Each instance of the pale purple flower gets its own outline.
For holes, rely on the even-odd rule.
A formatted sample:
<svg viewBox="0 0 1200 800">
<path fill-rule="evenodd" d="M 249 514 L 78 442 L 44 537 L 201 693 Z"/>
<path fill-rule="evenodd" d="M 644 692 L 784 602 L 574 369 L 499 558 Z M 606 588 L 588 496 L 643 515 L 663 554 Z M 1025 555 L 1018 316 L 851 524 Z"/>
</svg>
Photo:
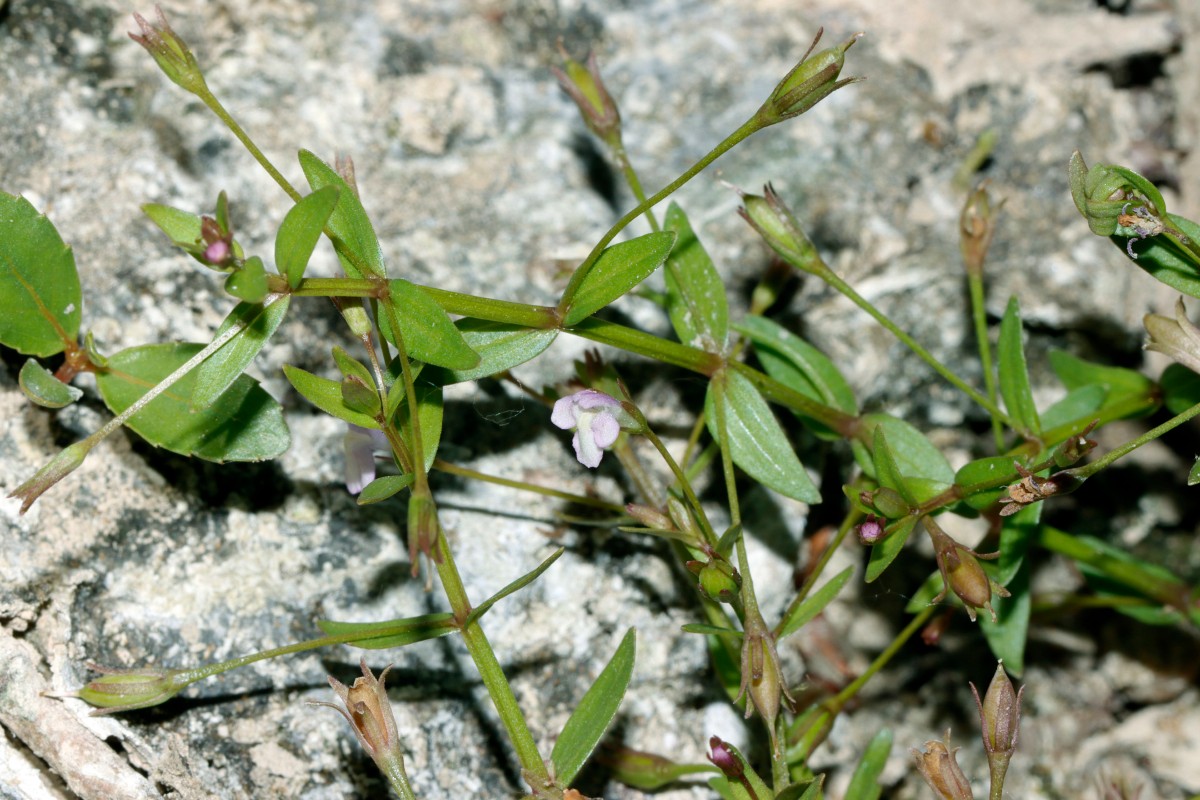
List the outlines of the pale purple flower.
<svg viewBox="0 0 1200 800">
<path fill-rule="evenodd" d="M 389 445 L 382 431 L 370 429 L 347 423 L 347 432 L 344 438 L 345 470 L 345 481 L 348 491 L 354 495 L 358 494 L 376 477 L 375 450 L 388 450 Z"/>
<path fill-rule="evenodd" d="M 615 397 L 591 389 L 586 389 L 562 398 L 555 403 L 551 417 L 552 423 L 563 430 L 576 430 L 572 442 L 578 461 L 586 467 L 593 468 L 599 466 L 604 450 L 614 444 L 623 426 L 633 428 L 634 422 Z"/>
</svg>

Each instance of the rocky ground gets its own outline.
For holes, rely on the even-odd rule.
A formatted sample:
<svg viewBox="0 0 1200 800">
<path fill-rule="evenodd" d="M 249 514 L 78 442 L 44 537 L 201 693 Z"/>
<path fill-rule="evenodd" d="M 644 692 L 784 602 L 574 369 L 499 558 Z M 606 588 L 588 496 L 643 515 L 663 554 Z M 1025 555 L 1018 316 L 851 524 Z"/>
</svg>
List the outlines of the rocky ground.
<svg viewBox="0 0 1200 800">
<path fill-rule="evenodd" d="M 1174 297 L 1090 232 L 1070 202 L 1065 166 L 1071 151 L 1133 167 L 1163 185 L 1173 212 L 1199 216 L 1200 10 L 1187 0 L 991 0 L 716 0 L 480 0 L 164 2 L 163 7 L 207 67 L 209 83 L 286 175 L 299 181 L 295 150 L 350 155 L 393 273 L 422 283 L 526 302 L 553 302 L 562 287 L 561 267 L 578 260 L 631 201 L 549 74 L 559 38 L 576 55 L 594 48 L 621 107 L 631 156 L 648 188 L 666 183 L 749 116 L 823 25 L 832 42 L 864 30 L 846 72 L 867 77 L 795 122 L 757 135 L 678 195 L 744 310 L 749 288 L 769 260 L 720 181 L 751 189 L 772 180 L 837 271 L 951 366 L 978 382 L 956 234 L 963 189 L 954 176 L 982 134 L 994 130 L 997 145 L 978 173 L 1007 204 L 988 272 L 988 310 L 998 316 L 1014 293 L 1032 330 L 1029 359 L 1041 399 L 1055 391 L 1045 354 L 1052 346 L 1159 374 L 1164 362 L 1141 359 L 1141 315 L 1168 312 Z M 225 467 L 169 456 L 122 432 L 22 518 L 13 500 L 0 502 L 0 790 L 3 798 L 369 798 L 385 791 L 339 718 L 304 701 L 331 698 L 324 676 L 354 677 L 358 652 L 340 650 L 253 665 L 150 712 L 92 719 L 83 703 L 40 695 L 81 685 L 89 661 L 111 666 L 203 663 L 315 635 L 317 618 L 376 620 L 440 610 L 439 595 L 410 580 L 396 507 L 357 508 L 342 483 L 341 424 L 318 414 L 290 391 L 278 368 L 286 363 L 329 374 L 328 346 L 343 337 L 333 308 L 311 301 L 292 314 L 254 369 L 288 410 L 294 445 L 277 463 Z M 0 9 L 0 185 L 47 213 L 74 249 L 85 291 L 84 324 L 105 352 L 159 340 L 205 341 L 231 305 L 214 276 L 171 249 L 138 210 L 147 201 L 206 211 L 227 190 L 242 244 L 267 253 L 289 201 L 199 103 L 168 83 L 126 34 L 134 9 L 116 0 L 11 0 Z M 628 627 L 638 627 L 638 665 L 614 735 L 626 745 L 700 761 L 709 735 L 745 742 L 749 734 L 712 684 L 701 639 L 677 633 L 694 615 L 691 590 L 657 546 L 618 534 L 560 527 L 552 503 L 496 487 L 443 481 L 437 489 L 467 587 L 482 598 L 565 544 L 569 550 L 539 582 L 494 610 L 486 627 L 544 750 Z M 1028 654 L 1026 716 L 1007 794 L 1027 800 L 1093 797 L 1098 774 L 1123 775 L 1144 787 L 1141 797 L 1176 800 L 1200 793 L 1197 639 L 1191 631 L 1149 629 L 1105 612 L 1040 620 Z M 394 660 L 391 695 L 419 797 L 516 797 L 522 785 L 485 692 L 458 643 L 448 638 L 371 657 L 376 668 Z M 994 666 L 977 631 L 963 622 L 934 650 L 914 644 L 836 727 L 817 761 L 838 798 L 865 743 L 883 725 L 896 732 L 887 798 L 928 798 L 905 753 L 952 726 L 968 773 L 984 774 L 967 681 L 986 682 Z M 961 463 L 981 419 L 968 403 L 839 296 L 805 281 L 792 298 L 785 318 L 842 365 L 863 406 L 907 417 Z M 1197 581 L 1196 508 L 1183 481 L 1198 439 L 1194 429 L 1142 453 L 1054 510 L 1056 524 L 1085 526 Z M 542 408 L 493 383 L 449 393 L 443 455 L 474 468 L 624 500 L 617 470 L 585 474 Z M 932 564 L 920 553 L 884 587 L 854 581 L 815 632 L 784 653 L 792 670 L 820 674 L 816 636 L 835 642 L 849 670 L 862 669 L 904 622 L 898 609 Z M 21 358 L 6 350 L 0 377 L 0 487 L 7 493 L 60 448 L 108 418 L 95 393 L 60 414 L 30 407 L 16 386 Z M 758 492 L 747 499 L 751 553 L 768 617 L 781 611 L 804 538 L 838 514 Z M 621 368 L 654 418 L 669 426 L 681 403 L 694 405 L 698 381 L 625 360 Z M 566 379 L 587 345 L 564 336 L 545 357 L 516 374 L 534 387 Z M 1073 589 L 1078 576 L 1049 560 L 1036 576 L 1038 590 Z M 667 330 L 653 306 L 631 298 L 617 307 L 633 323 Z M 640 797 L 591 770 L 582 789 L 609 798 Z M 836 504 L 844 452 L 823 471 L 827 501 Z M 707 798 L 707 789 L 680 786 L 661 798 Z M 1139 430 L 1132 423 L 1112 432 L 1111 446 Z M 837 558 L 861 564 L 857 544 Z"/>
</svg>

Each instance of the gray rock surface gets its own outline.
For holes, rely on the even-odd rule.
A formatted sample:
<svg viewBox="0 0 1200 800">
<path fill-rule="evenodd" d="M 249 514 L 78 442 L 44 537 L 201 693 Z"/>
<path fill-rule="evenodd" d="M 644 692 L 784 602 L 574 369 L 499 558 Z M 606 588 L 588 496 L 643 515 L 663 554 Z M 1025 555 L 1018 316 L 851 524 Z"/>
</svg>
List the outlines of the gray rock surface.
<svg viewBox="0 0 1200 800">
<path fill-rule="evenodd" d="M 563 275 L 630 203 L 549 74 L 559 36 L 576 55 L 594 47 L 622 110 L 631 156 L 648 188 L 666 183 L 750 115 L 823 24 L 832 41 L 863 29 L 846 73 L 869 76 L 797 121 L 757 135 L 677 195 L 745 309 L 746 291 L 769 260 L 717 178 L 751 190 L 772 180 L 835 269 L 947 363 L 978 383 L 955 231 L 963 191 L 951 179 L 980 134 L 994 128 L 999 143 L 982 173 L 1007 204 L 989 267 L 989 311 L 998 316 L 1013 293 L 1034 329 L 1030 359 L 1041 397 L 1054 392 L 1045 352 L 1049 345 L 1137 364 L 1142 314 L 1167 311 L 1174 298 L 1089 232 L 1068 199 L 1065 164 L 1073 148 L 1167 182 L 1171 207 L 1197 215 L 1196 12 L 1188 3 L 1095 3 L 1088 0 L 740 0 L 601 3 L 597 0 L 414 0 L 398 3 L 267 0 L 238 4 L 180 0 L 163 6 L 206 67 L 210 85 L 290 180 L 301 181 L 295 150 L 350 154 L 393 274 L 441 287 L 526 302 L 553 303 Z M 0 790 L 4 798 L 335 798 L 383 796 L 384 788 L 339 718 L 304 701 L 331 699 L 324 676 L 353 677 L 359 652 L 343 649 L 260 663 L 200 685 L 157 711 L 93 719 L 82 702 L 41 696 L 80 686 L 89 661 L 109 666 L 195 665 L 317 635 L 317 618 L 376 620 L 443 610 L 441 595 L 409 579 L 400 506 L 357 507 L 342 485 L 341 424 L 317 414 L 290 391 L 278 368 L 287 363 L 330 374 L 329 344 L 347 344 L 333 308 L 312 300 L 292 314 L 254 369 L 288 409 L 294 447 L 276 463 L 221 467 L 166 455 L 123 433 L 109 438 L 78 471 L 21 518 L 13 501 L 0 501 Z M 215 276 L 173 251 L 138 210 L 145 201 L 204 211 L 226 190 L 246 249 L 268 253 L 289 201 L 200 104 L 167 82 L 129 38 L 131 8 L 112 0 L 10 0 L 0 21 L 0 188 L 28 196 L 74 247 L 85 291 L 84 323 L 105 352 L 161 340 L 205 341 L 231 305 Z M 569 551 L 538 583 L 495 608 L 485 625 L 544 752 L 627 628 L 638 627 L 638 667 L 616 729 L 625 745 L 698 762 L 711 734 L 742 742 L 749 734 L 713 687 L 701 639 L 677 633 L 694 615 L 692 589 L 656 545 L 602 529 L 562 527 L 545 499 L 487 485 L 442 481 L 437 494 L 471 597 L 484 598 L 565 544 Z M 1195 728 L 1196 642 L 1186 635 L 1070 633 L 1049 623 L 1031 650 L 1022 750 L 1011 771 L 1010 797 L 1083 798 L 1099 770 L 1122 772 L 1146 783 L 1146 797 L 1181 798 L 1200 792 L 1200 760 L 1178 732 Z M 367 657 L 376 669 L 394 661 L 391 695 L 419 797 L 517 797 L 522 784 L 487 696 L 459 642 L 444 639 Z M 839 722 L 816 765 L 831 772 L 829 797 L 840 797 L 866 741 L 885 724 L 898 744 L 885 774 L 893 798 L 926 797 L 905 752 L 953 725 L 967 772 L 984 774 L 966 680 L 985 681 L 992 671 L 977 630 L 962 628 L 942 645 L 900 662 L 867 688 L 863 706 Z M 841 363 L 863 406 L 904 415 L 965 461 L 960 425 L 983 420 L 970 405 L 840 296 L 804 280 L 787 310 L 791 324 Z M 494 386 L 448 394 L 445 456 L 475 469 L 624 501 L 616 470 L 585 473 L 539 406 Z M 60 414 L 29 407 L 16 386 L 19 360 L 9 352 L 0 379 L 0 487 L 7 493 L 60 448 L 108 419 L 95 394 Z M 747 502 L 755 573 L 769 618 L 781 611 L 806 523 L 807 507 L 760 493 Z M 861 670 L 895 632 L 897 590 L 853 583 L 825 620 L 850 669 Z M 1144 463 L 1171 476 L 1128 508 L 1130 531 L 1181 525 L 1181 456 L 1164 447 Z M 624 367 L 639 396 L 663 424 L 699 384 L 627 362 Z M 516 373 L 533 387 L 566 379 L 587 343 L 562 337 L 548 355 Z M 666 325 L 645 301 L 623 299 L 619 311 L 661 332 Z M 817 669 L 813 646 L 787 647 L 792 675 Z M 641 796 L 593 774 L 588 789 L 611 799 Z M 706 788 L 675 788 L 660 798 L 709 797 Z M 1184 549 L 1176 567 L 1197 574 L 1196 554 Z M 847 565 L 861 562 L 856 545 L 837 555 Z M 327 252 L 312 269 L 334 274 Z"/>
</svg>

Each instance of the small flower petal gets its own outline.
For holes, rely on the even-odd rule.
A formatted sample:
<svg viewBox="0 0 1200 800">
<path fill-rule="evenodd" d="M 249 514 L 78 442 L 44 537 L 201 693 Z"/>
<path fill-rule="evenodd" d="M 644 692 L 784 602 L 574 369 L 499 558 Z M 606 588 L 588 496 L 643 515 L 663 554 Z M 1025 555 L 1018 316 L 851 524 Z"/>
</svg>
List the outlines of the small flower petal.
<svg viewBox="0 0 1200 800">
<path fill-rule="evenodd" d="M 551 422 L 557 427 L 564 430 L 569 430 L 575 427 L 577 423 L 577 407 L 574 395 L 561 398 L 555 403 L 551 416 Z"/>
<path fill-rule="evenodd" d="M 621 428 L 620 424 L 612 414 L 603 412 L 596 412 L 590 426 L 593 440 L 599 448 L 607 448 L 613 445 L 620 434 Z"/>
</svg>

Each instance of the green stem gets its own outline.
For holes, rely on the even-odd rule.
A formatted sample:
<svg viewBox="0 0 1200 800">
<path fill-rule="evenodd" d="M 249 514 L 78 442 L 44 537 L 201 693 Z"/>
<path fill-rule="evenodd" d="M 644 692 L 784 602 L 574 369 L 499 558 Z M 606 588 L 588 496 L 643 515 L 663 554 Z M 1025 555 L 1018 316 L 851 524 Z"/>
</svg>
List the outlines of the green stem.
<svg viewBox="0 0 1200 800">
<path fill-rule="evenodd" d="M 1158 438 L 1178 426 L 1200 414 L 1200 402 L 1142 435 L 1107 453 L 1101 458 L 1085 466 L 1065 471 L 1079 479 L 1083 480 L 1104 469 L 1112 463 L 1143 445 Z"/>
<path fill-rule="evenodd" d="M 617 164 L 626 182 L 639 204 L 645 204 L 647 199 L 638 175 L 629 158 L 618 130 L 618 132 L 613 141 L 608 142 L 613 159 Z M 657 232 L 661 229 L 657 219 L 651 208 L 647 207 L 645 213 L 646 219 L 652 231 Z"/>
<path fill-rule="evenodd" d="M 619 219 L 599 241 L 573 274 L 558 306 L 559 313 L 564 316 L 569 308 L 579 287 L 605 248 L 619 232 L 639 216 L 670 195 L 726 152 L 747 138 L 762 127 L 762 123 L 755 116 L 744 123 L 680 176 L 654 195 L 636 206 Z"/>
<path fill-rule="evenodd" d="M 993 365 L 987 326 L 983 281 L 981 274 L 974 270 L 968 270 L 968 283 L 971 301 L 974 326 L 988 399 L 995 405 L 998 397 L 998 390 Z M 997 452 L 1003 451 L 1004 445 L 1003 430 L 1001 419 L 991 414 L 991 423 Z"/>
<path fill-rule="evenodd" d="M 773 635 L 777 637 L 782 629 L 784 624 L 808 596 L 815 584 L 849 532 L 863 516 L 861 512 L 852 507 L 840 526 L 834 539 L 825 549 L 818 561 L 810 571 L 808 576 L 774 629 Z"/>
<path fill-rule="evenodd" d="M 212 92 L 205 87 L 196 93 L 199 98 L 226 126 L 239 140 L 261 166 L 289 196 L 295 202 L 299 202 L 303 196 L 290 184 L 266 157 L 250 138 L 240 125 L 224 107 Z"/>
<path fill-rule="evenodd" d="M 608 321 L 594 318 L 589 318 L 565 330 L 574 335 L 686 369 L 705 375 L 710 375 L 720 368 L 724 362 L 720 356 Z"/>
<path fill-rule="evenodd" d="M 388 781 L 390 786 L 402 800 L 417 800 L 416 795 L 410 783 L 404 767 L 403 761 L 397 752 L 393 757 L 387 757 L 384 764 L 379 765 Z"/>
<path fill-rule="evenodd" d="M 991 414 L 993 418 L 1001 421 L 1015 430 L 1020 430 L 1020 426 L 998 407 L 996 403 L 982 395 L 943 364 L 856 291 L 821 261 L 818 269 L 812 272 L 835 288 L 873 318 L 946 380 Z"/>
<path fill-rule="evenodd" d="M 1136 563 L 1119 559 L 1094 547 L 1086 541 L 1059 529 L 1042 524 L 1038 529 L 1038 544 L 1044 548 L 1096 569 L 1116 581 L 1149 598 L 1179 610 L 1186 614 L 1195 614 L 1193 591 L 1186 583 L 1174 577 L 1165 576 L 1161 570 L 1148 570 Z"/>
<path fill-rule="evenodd" d="M 741 525 L 740 509 L 736 487 L 736 482 L 727 430 L 725 383 L 721 374 L 714 377 L 712 387 L 716 392 L 714 405 L 718 431 L 720 435 L 720 447 L 724 480 L 726 484 L 732 527 Z M 744 578 L 749 585 L 750 578 L 741 543 L 741 536 L 739 536 L 739 556 L 743 561 Z M 753 596 L 752 589 L 749 594 Z"/>
<path fill-rule="evenodd" d="M 700 526 L 708 544 L 715 548 L 719 540 L 690 482 L 678 463 L 671 455 L 662 441 L 642 417 L 639 421 L 642 425 L 642 433 L 654 446 L 675 477 L 677 483 Z"/>
<path fill-rule="evenodd" d="M 844 688 L 828 702 L 828 706 L 840 711 L 850 699 L 854 697 L 871 678 L 883 669 L 905 644 L 928 620 L 939 608 L 931 605 L 921 610 L 859 677 Z"/>
<path fill-rule="evenodd" d="M 432 467 L 438 471 L 466 478 L 536 493 L 546 496 L 564 500 L 576 504 L 615 512 L 622 515 L 626 513 L 625 507 L 619 504 L 607 502 L 590 496 L 575 494 L 527 482 L 515 480 L 480 472 L 436 458 Z"/>
</svg>

